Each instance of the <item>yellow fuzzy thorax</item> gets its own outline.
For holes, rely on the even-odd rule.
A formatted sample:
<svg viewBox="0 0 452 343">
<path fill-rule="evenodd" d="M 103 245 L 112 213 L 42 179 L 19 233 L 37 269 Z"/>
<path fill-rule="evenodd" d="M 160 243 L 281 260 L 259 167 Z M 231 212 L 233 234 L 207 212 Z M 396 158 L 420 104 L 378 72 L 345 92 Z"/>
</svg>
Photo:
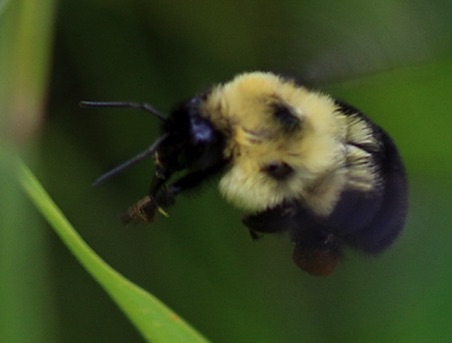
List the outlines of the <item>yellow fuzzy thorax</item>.
<svg viewBox="0 0 452 343">
<path fill-rule="evenodd" d="M 352 133 L 361 140 L 370 139 L 371 134 L 362 122 L 350 123 L 350 117 L 341 115 L 335 102 L 328 96 L 315 92 L 270 73 L 255 72 L 240 75 L 231 81 L 212 90 L 202 108 L 202 113 L 214 123 L 228 138 L 224 155 L 231 161 L 230 166 L 220 181 L 220 190 L 227 199 L 236 205 L 250 212 L 258 212 L 277 205 L 284 200 L 296 199 L 302 201 L 316 213 L 326 215 L 332 211 L 342 190 L 351 182 L 347 177 L 351 173 L 345 166 L 351 157 L 347 153 L 362 159 L 362 151 L 350 152 L 345 142 Z M 275 118 L 270 106 L 275 102 L 287 104 L 300 121 L 301 127 L 293 132 L 287 132 Z M 295 172 L 286 180 L 276 180 L 262 171 L 263 167 L 275 161 L 286 163 L 292 167 Z M 361 183 L 354 186 L 371 189 L 375 183 L 369 160 L 366 168 L 360 167 L 355 171 Z M 350 132 L 351 124 L 355 125 Z"/>
</svg>

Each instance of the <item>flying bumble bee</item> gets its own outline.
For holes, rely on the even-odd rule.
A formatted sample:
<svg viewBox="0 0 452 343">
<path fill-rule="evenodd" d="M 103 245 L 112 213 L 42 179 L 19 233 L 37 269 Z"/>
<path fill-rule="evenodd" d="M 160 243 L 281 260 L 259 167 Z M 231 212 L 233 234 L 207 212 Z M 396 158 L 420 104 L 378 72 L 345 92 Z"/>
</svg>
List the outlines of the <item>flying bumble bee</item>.
<svg viewBox="0 0 452 343">
<path fill-rule="evenodd" d="M 294 246 L 293 259 L 297 266 L 313 275 L 329 275 L 343 254 L 343 247 L 348 246 L 369 254 L 376 254 L 388 248 L 403 228 L 407 205 L 407 186 L 404 168 L 396 147 L 391 139 L 384 131 L 355 108 L 324 94 L 309 90 L 292 80 L 271 73 L 253 72 L 239 75 L 229 82 L 215 86 L 176 107 L 167 117 L 148 104 L 117 102 L 81 102 L 84 107 L 128 107 L 144 109 L 156 115 L 162 121 L 162 134 L 146 151 L 100 177 L 97 184 L 151 155 L 155 162 L 155 171 L 148 195 L 129 208 L 121 219 L 126 223 L 130 221 L 151 222 L 159 212 L 165 214 L 180 193 L 199 186 L 208 178 L 220 174 L 219 191 L 230 202 L 245 211 L 242 221 L 254 239 L 266 233 L 288 232 Z M 184 176 L 171 181 L 174 172 L 182 172 Z"/>
</svg>

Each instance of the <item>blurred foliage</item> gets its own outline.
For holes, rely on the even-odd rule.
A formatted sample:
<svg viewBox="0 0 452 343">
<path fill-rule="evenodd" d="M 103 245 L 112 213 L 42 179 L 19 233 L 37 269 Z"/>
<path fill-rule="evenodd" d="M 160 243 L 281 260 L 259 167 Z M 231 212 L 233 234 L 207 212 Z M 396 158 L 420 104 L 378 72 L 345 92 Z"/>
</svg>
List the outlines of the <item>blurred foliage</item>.
<svg viewBox="0 0 452 343">
<path fill-rule="evenodd" d="M 0 8 L 0 305 L 0 342 L 56 342 L 57 327 L 51 282 L 52 278 L 48 258 L 51 253 L 47 250 L 46 232 L 37 214 L 21 192 L 16 182 L 16 156 L 19 151 L 31 160 L 40 163 L 34 156 L 37 149 L 35 139 L 43 121 L 43 107 L 47 86 L 47 77 L 52 44 L 54 0 L 44 0 L 39 2 L 25 0 L 21 1 L 0 1 Z"/>
<path fill-rule="evenodd" d="M 49 88 L 45 105 L 46 116 L 37 137 L 27 142 L 13 135 L 11 141 L 20 141 L 33 170 L 80 233 L 105 260 L 133 281 L 159 297 L 213 342 L 405 342 L 448 341 L 452 335 L 450 326 L 452 293 L 449 286 L 452 282 L 451 219 L 452 124 L 450 91 L 452 87 L 452 4 L 444 0 L 386 1 L 248 1 L 78 0 L 60 0 L 55 17 L 53 45 L 42 43 L 52 54 Z M 253 243 L 240 222 L 240 212 L 222 201 L 214 186 L 205 186 L 198 196 L 181 196 L 168 219 L 162 218 L 151 226 L 121 226 L 115 216 L 146 193 L 152 171 L 150 160 L 97 188 L 89 186 L 99 174 L 147 147 L 159 130 L 155 119 L 140 111 L 79 109 L 79 100 L 126 100 L 149 101 L 163 112 L 214 83 L 226 81 L 236 73 L 252 70 L 269 70 L 296 75 L 309 84 L 357 106 L 388 131 L 396 141 L 405 159 L 410 179 L 410 212 L 405 232 L 391 250 L 377 258 L 366 258 L 350 252 L 331 278 L 313 278 L 296 269 L 290 258 L 292 248 L 287 237 L 268 237 Z M 10 179 L 7 154 L 1 153 L 0 296 L 11 305 L 16 298 L 25 303 L 11 316 L 0 311 L 0 329 L 22 327 L 23 338 L 40 331 L 35 341 L 89 342 L 142 342 L 142 338 L 27 204 L 22 201 Z M 0 2 L 0 101 L 7 102 L 10 86 L 2 79 L 14 69 L 7 62 L 6 43 L 14 43 L 13 6 L 21 1 Z M 37 27 L 54 22 L 51 15 Z M 1 141 L 2 148 L 11 143 L 4 136 Z M 40 59 L 33 75 L 42 69 Z M 37 29 L 35 40 L 45 34 Z"/>
</svg>

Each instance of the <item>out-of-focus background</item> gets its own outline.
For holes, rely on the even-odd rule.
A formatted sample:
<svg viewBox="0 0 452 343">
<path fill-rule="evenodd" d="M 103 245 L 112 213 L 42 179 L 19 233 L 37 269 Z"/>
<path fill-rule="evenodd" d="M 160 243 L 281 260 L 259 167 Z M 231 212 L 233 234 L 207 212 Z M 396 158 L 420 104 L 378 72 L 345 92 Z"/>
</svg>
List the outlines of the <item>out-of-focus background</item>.
<svg viewBox="0 0 452 343">
<path fill-rule="evenodd" d="M 392 1 L 249 1 L 61 0 L 50 18 L 49 71 L 42 122 L 34 137 L 9 137 L 23 149 L 24 158 L 81 235 L 114 268 L 161 299 L 214 342 L 449 342 L 452 338 L 452 232 L 451 228 L 452 116 L 452 3 L 442 0 Z M 90 187 L 93 180 L 105 171 L 146 148 L 158 134 L 157 120 L 144 112 L 129 110 L 90 110 L 78 108 L 79 100 L 121 100 L 148 101 L 164 112 L 215 83 L 226 81 L 240 71 L 269 70 L 297 76 L 300 80 L 355 105 L 392 134 L 406 162 L 410 186 L 410 209 L 405 231 L 391 249 L 376 259 L 349 252 L 332 277 L 314 278 L 297 269 L 291 260 L 292 247 L 286 236 L 268 236 L 254 243 L 240 221 L 240 212 L 221 199 L 213 182 L 195 195 L 181 196 L 169 216 L 151 225 L 120 225 L 116 216 L 146 193 L 152 173 L 152 161 L 144 162 L 100 187 Z M 18 190 L 2 181 L 0 223 L 0 336 L 20 342 L 140 342 L 144 341 L 108 297 L 75 260 L 27 200 L 17 200 Z M 22 1 L 0 1 L 0 31 Z M 2 31 L 0 37 L 11 37 L 15 32 Z M 0 75 L 8 70 L 8 65 L 0 65 Z M 1 84 L 0 90 L 5 91 L 10 85 Z"/>
</svg>

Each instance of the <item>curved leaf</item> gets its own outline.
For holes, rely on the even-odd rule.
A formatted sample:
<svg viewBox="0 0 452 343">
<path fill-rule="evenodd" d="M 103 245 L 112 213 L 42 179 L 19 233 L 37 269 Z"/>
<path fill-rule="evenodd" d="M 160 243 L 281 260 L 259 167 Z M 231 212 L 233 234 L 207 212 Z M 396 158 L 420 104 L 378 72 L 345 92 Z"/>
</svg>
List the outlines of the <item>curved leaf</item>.
<svg viewBox="0 0 452 343">
<path fill-rule="evenodd" d="M 95 253 L 77 233 L 29 169 L 20 161 L 19 166 L 19 179 L 22 186 L 34 204 L 66 245 L 83 266 L 105 290 L 117 304 L 145 338 L 148 342 L 169 342 L 204 343 L 208 341 L 176 314 L 156 298 L 125 278 L 113 269 Z"/>
</svg>

